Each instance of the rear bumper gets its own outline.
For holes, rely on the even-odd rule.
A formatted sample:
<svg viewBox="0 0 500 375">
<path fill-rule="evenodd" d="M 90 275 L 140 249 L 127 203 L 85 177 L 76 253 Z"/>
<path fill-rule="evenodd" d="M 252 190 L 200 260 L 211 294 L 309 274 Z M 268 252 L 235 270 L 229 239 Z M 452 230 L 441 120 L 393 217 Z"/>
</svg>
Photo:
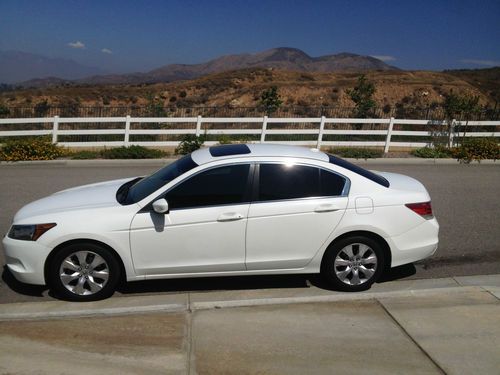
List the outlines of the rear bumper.
<svg viewBox="0 0 500 375">
<path fill-rule="evenodd" d="M 44 267 L 45 261 L 51 250 L 35 241 L 28 241 L 14 240 L 5 236 L 2 242 L 7 267 L 16 279 L 23 283 L 38 285 L 45 285 Z"/>
<path fill-rule="evenodd" d="M 435 218 L 428 220 L 411 230 L 401 235 L 389 238 L 388 239 L 391 248 L 392 256 L 391 266 L 394 267 L 422 260 L 431 256 L 436 252 L 438 245 L 439 224 Z"/>
</svg>

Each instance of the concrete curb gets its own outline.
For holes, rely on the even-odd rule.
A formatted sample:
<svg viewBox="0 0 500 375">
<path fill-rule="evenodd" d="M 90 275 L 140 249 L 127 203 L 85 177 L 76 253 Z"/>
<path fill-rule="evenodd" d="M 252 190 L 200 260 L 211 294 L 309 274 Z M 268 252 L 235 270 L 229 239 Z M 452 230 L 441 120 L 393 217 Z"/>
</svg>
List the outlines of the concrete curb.
<svg viewBox="0 0 500 375">
<path fill-rule="evenodd" d="M 10 162 L 0 161 L 0 166 L 27 166 L 32 165 L 67 166 L 80 167 L 97 166 L 101 167 L 106 166 L 162 166 L 178 159 L 174 158 L 167 158 L 165 159 L 102 159 L 80 160 L 53 160 L 31 161 L 24 161 Z M 378 164 L 389 165 L 393 164 L 410 165 L 462 165 L 455 159 L 434 159 L 412 158 L 385 158 L 361 159 L 345 158 L 345 160 L 358 164 Z M 469 165 L 500 165 L 500 161 L 488 159 L 489 160 L 483 160 L 479 163 L 474 161 Z"/>
<path fill-rule="evenodd" d="M 411 289 L 405 289 L 405 281 L 396 281 L 385 284 L 379 285 L 373 290 L 357 293 L 330 292 L 325 295 L 325 290 L 314 288 L 306 291 L 312 295 L 303 295 L 282 297 L 284 291 L 276 290 L 259 296 L 259 291 L 250 291 L 240 296 L 232 294 L 221 294 L 217 292 L 200 293 L 196 292 L 111 298 L 106 300 L 87 303 L 74 303 L 58 301 L 0 304 L 0 321 L 38 320 L 60 318 L 104 316 L 127 315 L 131 314 L 184 312 L 201 310 L 242 307 L 325 302 L 350 302 L 364 300 L 377 300 L 391 298 L 408 298 L 420 296 L 433 296 L 441 294 L 447 295 L 465 293 L 490 293 L 500 300 L 500 274 L 436 279 L 412 280 Z"/>
<path fill-rule="evenodd" d="M 276 305 L 288 304 L 311 303 L 344 302 L 390 298 L 401 298 L 419 296 L 427 296 L 439 294 L 462 293 L 477 292 L 486 293 L 487 291 L 478 286 L 461 286 L 457 287 L 414 290 L 366 293 L 351 293 L 343 295 L 301 297 L 277 298 L 265 298 L 259 299 L 237 300 L 221 301 L 199 302 L 192 303 L 191 310 L 202 310 L 222 308 L 247 307 L 253 306 Z"/>
</svg>

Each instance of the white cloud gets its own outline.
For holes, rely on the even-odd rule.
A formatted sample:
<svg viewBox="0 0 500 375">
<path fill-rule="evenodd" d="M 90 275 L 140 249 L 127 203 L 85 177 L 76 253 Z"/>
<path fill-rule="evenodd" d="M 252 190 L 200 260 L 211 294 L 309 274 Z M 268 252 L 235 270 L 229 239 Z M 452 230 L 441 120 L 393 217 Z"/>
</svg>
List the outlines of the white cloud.
<svg viewBox="0 0 500 375">
<path fill-rule="evenodd" d="M 393 56 L 387 55 L 371 55 L 371 57 L 378 59 L 385 62 L 388 61 L 394 61 L 397 59 Z"/>
<path fill-rule="evenodd" d="M 68 46 L 72 48 L 79 49 L 85 49 L 85 44 L 80 41 L 75 41 L 77 42 L 72 42 L 68 43 Z"/>
<path fill-rule="evenodd" d="M 107 54 L 111 54 L 113 53 L 110 49 L 106 48 L 101 49 L 101 52 Z"/>
<path fill-rule="evenodd" d="M 461 59 L 463 60 L 459 60 L 463 63 L 476 65 L 489 66 L 500 66 L 500 61 L 487 60 L 471 59 Z"/>
</svg>

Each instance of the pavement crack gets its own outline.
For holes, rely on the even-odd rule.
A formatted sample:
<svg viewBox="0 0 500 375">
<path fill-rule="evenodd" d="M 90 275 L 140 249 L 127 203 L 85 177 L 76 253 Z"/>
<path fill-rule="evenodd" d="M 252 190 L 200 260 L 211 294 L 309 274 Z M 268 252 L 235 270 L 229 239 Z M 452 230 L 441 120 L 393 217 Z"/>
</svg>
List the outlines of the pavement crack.
<svg viewBox="0 0 500 375">
<path fill-rule="evenodd" d="M 417 346 L 420 350 L 435 366 L 441 373 L 446 375 L 447 373 L 446 372 L 430 354 L 418 343 L 409 333 L 399 322 L 393 315 L 385 306 L 379 299 L 375 299 L 376 301 L 379 305 L 391 319 L 399 328 L 404 334 L 406 336 Z"/>
<path fill-rule="evenodd" d="M 191 308 L 191 304 L 190 293 L 187 293 L 187 297 L 188 299 L 187 303 L 186 320 L 186 328 L 187 326 L 186 333 L 186 370 L 188 375 L 193 374 L 197 374 L 192 365 L 192 362 L 194 362 L 193 355 L 192 329 L 193 321 L 193 312 Z"/>
</svg>

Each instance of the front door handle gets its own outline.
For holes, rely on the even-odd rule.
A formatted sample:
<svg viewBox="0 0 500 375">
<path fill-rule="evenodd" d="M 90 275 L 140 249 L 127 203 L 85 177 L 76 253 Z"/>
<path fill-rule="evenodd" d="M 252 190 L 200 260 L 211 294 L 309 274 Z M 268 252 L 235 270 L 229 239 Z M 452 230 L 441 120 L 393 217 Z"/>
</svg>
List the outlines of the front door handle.
<svg viewBox="0 0 500 375">
<path fill-rule="evenodd" d="M 340 210 L 340 207 L 335 204 L 320 204 L 320 205 L 316 207 L 314 211 L 319 213 L 326 212 L 331 212 Z"/>
<path fill-rule="evenodd" d="M 244 217 L 242 214 L 233 212 L 228 212 L 230 213 L 224 213 L 219 216 L 217 220 L 217 221 L 221 222 L 234 221 L 243 219 Z"/>
</svg>

